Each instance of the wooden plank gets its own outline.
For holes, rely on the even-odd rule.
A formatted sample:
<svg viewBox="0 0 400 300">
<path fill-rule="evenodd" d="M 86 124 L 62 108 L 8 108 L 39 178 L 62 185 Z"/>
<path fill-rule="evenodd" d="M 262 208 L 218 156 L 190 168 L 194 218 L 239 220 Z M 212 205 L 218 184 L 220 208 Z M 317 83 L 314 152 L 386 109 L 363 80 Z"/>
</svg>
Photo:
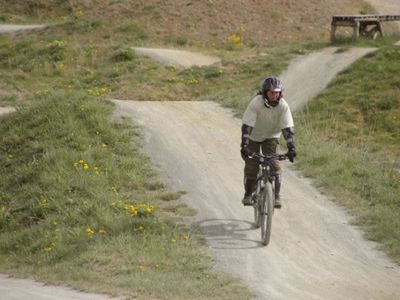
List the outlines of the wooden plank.
<svg viewBox="0 0 400 300">
<path fill-rule="evenodd" d="M 367 20 L 375 21 L 373 20 L 382 21 L 399 21 L 400 19 L 400 15 L 335 15 L 333 16 L 332 17 L 332 21 L 369 21 Z"/>
<path fill-rule="evenodd" d="M 379 19 L 382 21 L 399 21 L 400 19 L 400 15 L 381 15 L 383 16 L 379 16 Z"/>
<path fill-rule="evenodd" d="M 364 35 L 369 34 L 372 30 L 367 30 L 368 26 L 375 26 L 376 30 L 383 36 L 382 26 L 381 22 L 388 21 L 400 21 L 400 15 L 335 15 L 332 16 L 331 29 L 331 41 L 335 41 L 335 35 L 337 26 L 344 26 L 353 27 L 353 39 L 357 39 L 359 37 L 360 33 Z"/>
</svg>

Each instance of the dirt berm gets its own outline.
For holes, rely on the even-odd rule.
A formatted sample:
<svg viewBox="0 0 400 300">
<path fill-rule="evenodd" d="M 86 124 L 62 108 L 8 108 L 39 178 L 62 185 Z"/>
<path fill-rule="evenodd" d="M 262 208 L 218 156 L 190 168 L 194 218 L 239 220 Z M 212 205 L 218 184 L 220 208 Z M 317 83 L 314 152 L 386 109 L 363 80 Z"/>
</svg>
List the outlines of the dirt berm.
<svg viewBox="0 0 400 300">
<path fill-rule="evenodd" d="M 204 232 L 210 249 L 214 255 L 216 268 L 238 277 L 256 293 L 258 299 L 328 300 L 345 299 L 359 300 L 376 299 L 400 299 L 400 268 L 388 260 L 383 253 L 376 250 L 376 245 L 363 239 L 361 232 L 349 225 L 350 219 L 347 214 L 315 189 L 310 182 L 285 164 L 283 179 L 284 208 L 275 212 L 270 246 L 263 247 L 260 242 L 260 229 L 254 229 L 252 208 L 242 207 L 241 200 L 243 191 L 242 177 L 243 163 L 239 154 L 240 132 L 240 120 L 233 117 L 230 111 L 211 101 L 199 102 L 151 102 L 115 100 L 118 114 L 129 117 L 142 127 L 146 147 L 144 151 L 148 153 L 164 178 L 174 189 L 187 191 L 184 200 L 199 211 L 194 221 Z M 287 100 L 296 109 L 321 91 L 335 74 L 356 59 L 374 49 L 353 49 L 347 52 L 335 53 L 336 49 L 329 48 L 295 60 L 283 75 Z M 307 81 L 302 80 L 307 73 Z"/>
</svg>

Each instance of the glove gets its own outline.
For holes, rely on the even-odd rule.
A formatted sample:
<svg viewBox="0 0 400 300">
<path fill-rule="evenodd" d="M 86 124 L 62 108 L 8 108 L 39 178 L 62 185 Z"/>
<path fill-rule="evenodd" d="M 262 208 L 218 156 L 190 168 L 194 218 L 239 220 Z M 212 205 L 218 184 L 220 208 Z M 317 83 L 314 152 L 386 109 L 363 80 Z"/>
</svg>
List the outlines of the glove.
<svg viewBox="0 0 400 300">
<path fill-rule="evenodd" d="M 294 161 L 294 159 L 297 155 L 294 144 L 292 143 L 288 143 L 288 151 L 286 155 L 289 159 L 289 161 L 293 163 Z"/>
<path fill-rule="evenodd" d="M 241 153 L 242 159 L 245 160 L 250 154 L 250 149 L 249 151 L 248 147 L 242 147 L 240 151 Z"/>
</svg>

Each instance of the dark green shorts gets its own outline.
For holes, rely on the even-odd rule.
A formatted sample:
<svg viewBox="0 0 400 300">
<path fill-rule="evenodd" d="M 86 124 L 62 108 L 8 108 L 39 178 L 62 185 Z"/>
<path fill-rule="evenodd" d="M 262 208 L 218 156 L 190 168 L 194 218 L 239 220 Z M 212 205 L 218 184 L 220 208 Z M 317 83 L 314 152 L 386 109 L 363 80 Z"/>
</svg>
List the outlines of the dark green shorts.
<svg viewBox="0 0 400 300">
<path fill-rule="evenodd" d="M 262 142 L 257 142 L 250 140 L 249 147 L 250 151 L 259 153 L 261 149 L 261 152 L 265 155 L 269 155 L 276 154 L 277 147 L 280 141 L 276 138 L 271 139 L 267 139 Z M 255 180 L 259 169 L 259 165 L 257 161 L 247 158 L 245 162 L 244 174 L 247 179 L 251 180 Z M 274 160 L 271 167 L 272 174 L 281 174 L 281 168 L 278 160 Z"/>
</svg>

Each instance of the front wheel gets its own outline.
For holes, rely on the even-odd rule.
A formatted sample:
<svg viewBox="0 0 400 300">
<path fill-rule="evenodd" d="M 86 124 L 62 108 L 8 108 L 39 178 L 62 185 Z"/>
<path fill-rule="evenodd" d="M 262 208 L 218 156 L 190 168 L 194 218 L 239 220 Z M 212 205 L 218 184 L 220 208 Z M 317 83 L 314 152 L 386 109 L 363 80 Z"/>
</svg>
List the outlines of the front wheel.
<svg viewBox="0 0 400 300">
<path fill-rule="evenodd" d="M 255 228 L 259 228 L 261 225 L 261 208 L 260 206 L 262 201 L 261 200 L 262 196 L 263 198 L 262 192 L 263 188 L 261 185 L 261 180 L 258 180 L 257 185 L 257 187 L 255 195 L 255 200 L 253 205 L 254 211 L 254 218 Z"/>
<path fill-rule="evenodd" d="M 268 245 L 270 240 L 272 224 L 272 220 L 274 209 L 274 198 L 273 190 L 271 182 L 267 181 L 265 185 L 261 199 L 260 211 L 261 219 L 261 237 L 263 245 Z"/>
</svg>

